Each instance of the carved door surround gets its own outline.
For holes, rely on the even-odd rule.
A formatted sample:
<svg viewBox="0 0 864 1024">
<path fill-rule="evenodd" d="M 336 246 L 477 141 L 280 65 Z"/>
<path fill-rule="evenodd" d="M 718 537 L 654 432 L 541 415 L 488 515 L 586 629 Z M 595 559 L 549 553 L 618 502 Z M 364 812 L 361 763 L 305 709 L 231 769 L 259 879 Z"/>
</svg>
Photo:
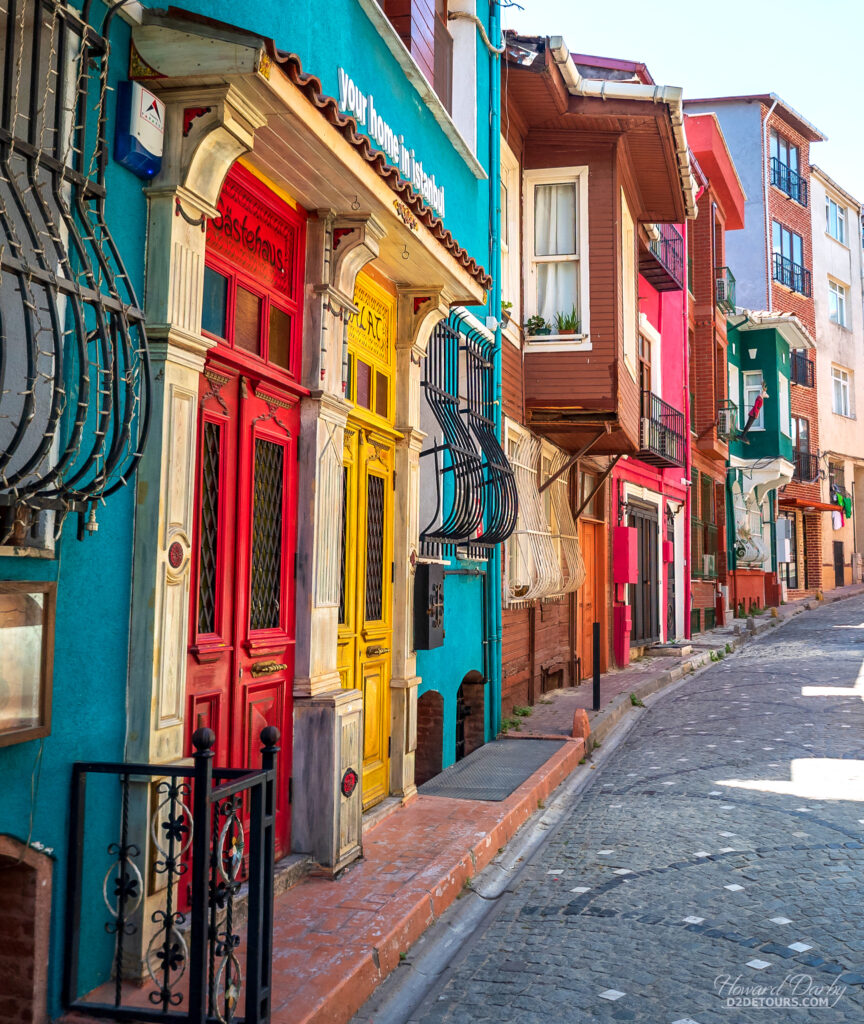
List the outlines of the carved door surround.
<svg viewBox="0 0 864 1024">
<path fill-rule="evenodd" d="M 392 658 L 390 688 L 391 721 L 390 791 L 407 799 L 416 792 L 414 778 L 417 726 L 417 690 L 420 680 L 416 673 L 416 654 L 413 649 L 412 631 L 414 590 L 414 568 L 419 546 L 419 456 L 426 435 L 420 428 L 421 377 L 422 364 L 434 326 L 449 314 L 452 296 L 441 286 L 422 288 L 399 286 L 397 291 L 396 376 L 396 429 L 401 436 L 395 447 L 396 487 L 394 506 L 393 556 L 394 560 Z"/>
</svg>

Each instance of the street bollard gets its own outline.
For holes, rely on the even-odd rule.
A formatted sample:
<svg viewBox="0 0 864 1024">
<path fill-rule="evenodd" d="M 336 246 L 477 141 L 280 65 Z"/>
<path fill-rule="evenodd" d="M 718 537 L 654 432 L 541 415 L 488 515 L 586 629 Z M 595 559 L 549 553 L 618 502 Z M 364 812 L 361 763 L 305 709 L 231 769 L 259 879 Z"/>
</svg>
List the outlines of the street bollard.
<svg viewBox="0 0 864 1024">
<path fill-rule="evenodd" d="M 600 695 L 600 623 L 595 621 L 593 624 L 593 711 L 599 711 L 601 698 Z"/>
</svg>

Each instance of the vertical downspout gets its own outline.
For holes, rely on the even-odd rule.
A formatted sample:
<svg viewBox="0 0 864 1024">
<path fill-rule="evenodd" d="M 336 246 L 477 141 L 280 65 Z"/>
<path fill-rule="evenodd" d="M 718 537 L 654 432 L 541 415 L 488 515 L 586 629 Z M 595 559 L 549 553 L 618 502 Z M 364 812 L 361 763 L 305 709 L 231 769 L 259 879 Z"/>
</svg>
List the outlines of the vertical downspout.
<svg viewBox="0 0 864 1024">
<path fill-rule="evenodd" d="M 685 501 L 683 508 L 685 517 L 684 524 L 684 547 L 683 558 L 685 570 L 683 574 L 684 589 L 682 634 L 686 638 L 691 638 L 691 591 L 692 587 L 691 540 L 691 527 L 692 475 L 690 378 L 689 321 L 689 288 L 690 284 L 689 263 L 689 237 L 688 224 L 686 220 L 683 225 L 684 247 L 684 265 L 687 269 L 682 307 L 684 358 L 684 380 L 685 452 L 685 471 L 686 481 L 684 485 Z"/>
<path fill-rule="evenodd" d="M 490 134 L 489 156 L 490 270 L 493 279 L 489 313 L 497 319 L 493 365 L 494 404 L 492 413 L 497 439 L 502 443 L 502 368 L 500 311 L 501 305 L 500 193 L 501 56 L 489 51 L 491 105 L 489 126 Z M 501 544 L 492 549 L 484 596 L 487 603 L 485 648 L 487 655 L 487 676 L 490 688 L 490 733 L 493 738 L 499 733 L 501 721 L 502 679 L 502 605 Z M 499 3 L 490 3 L 489 36 L 494 45 L 500 45 L 501 32 Z"/>
<path fill-rule="evenodd" d="M 762 157 L 763 195 L 765 230 L 766 246 L 766 311 L 773 312 L 772 292 L 772 245 L 771 222 L 768 207 L 770 166 L 768 162 L 769 149 L 768 144 L 768 122 L 779 100 L 775 99 L 767 113 L 762 128 Z"/>
</svg>

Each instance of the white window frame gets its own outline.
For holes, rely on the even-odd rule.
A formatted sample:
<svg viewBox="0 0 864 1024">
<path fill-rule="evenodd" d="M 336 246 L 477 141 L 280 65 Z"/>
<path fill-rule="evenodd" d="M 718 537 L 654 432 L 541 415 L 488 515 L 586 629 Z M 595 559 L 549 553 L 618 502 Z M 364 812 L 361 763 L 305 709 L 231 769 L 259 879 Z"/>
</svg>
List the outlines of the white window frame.
<svg viewBox="0 0 864 1024">
<path fill-rule="evenodd" d="M 846 207 L 829 195 L 826 195 L 826 232 L 829 236 L 843 245 L 848 247 Z M 832 229 L 832 211 L 834 214 L 834 220 L 836 227 L 836 233 Z"/>
<path fill-rule="evenodd" d="M 829 278 L 828 282 L 829 304 L 829 318 L 831 322 L 839 326 L 848 328 L 847 309 L 847 304 L 848 290 L 845 286 L 834 280 Z"/>
<path fill-rule="evenodd" d="M 539 185 L 577 183 L 579 220 L 576 259 L 578 263 L 580 335 L 552 335 L 536 337 L 526 336 L 526 349 L 533 351 L 590 351 L 589 247 L 588 242 L 588 166 L 570 166 L 559 168 L 548 168 L 524 172 L 524 224 L 523 241 L 525 286 L 524 321 L 536 313 L 537 278 L 536 263 L 534 259 L 534 221 L 535 187 Z"/>
<path fill-rule="evenodd" d="M 501 143 L 501 183 L 506 192 L 506 209 L 501 210 L 501 235 L 502 299 L 511 302 L 510 321 L 502 333 L 517 348 L 520 344 L 519 326 L 522 322 L 522 312 L 520 278 L 521 252 L 519 228 L 520 188 L 519 161 L 502 136 Z"/>
<path fill-rule="evenodd" d="M 743 410 L 741 419 L 742 425 L 745 425 L 756 398 L 761 393 L 764 381 L 762 372 L 757 370 L 741 371 L 742 381 L 742 388 Z M 764 430 L 764 417 L 765 409 L 763 400 L 763 404 L 756 419 L 751 427 L 751 431 Z M 758 383 L 748 381 L 752 378 L 758 378 Z"/>
<path fill-rule="evenodd" d="M 636 224 L 628 206 L 623 188 L 620 191 L 621 215 L 621 282 L 623 329 L 623 344 L 624 362 L 634 380 L 638 381 L 637 367 L 638 363 L 638 329 L 639 321 L 636 252 Z"/>
<path fill-rule="evenodd" d="M 778 381 L 779 419 L 780 429 L 781 433 L 791 439 L 792 434 L 791 419 L 790 394 L 790 379 L 783 374 L 779 374 Z"/>
<path fill-rule="evenodd" d="M 832 410 L 834 414 L 853 419 L 855 414 L 852 402 L 852 392 L 853 372 L 833 364 L 831 369 L 832 379 Z M 838 385 L 840 401 L 838 404 Z"/>
</svg>

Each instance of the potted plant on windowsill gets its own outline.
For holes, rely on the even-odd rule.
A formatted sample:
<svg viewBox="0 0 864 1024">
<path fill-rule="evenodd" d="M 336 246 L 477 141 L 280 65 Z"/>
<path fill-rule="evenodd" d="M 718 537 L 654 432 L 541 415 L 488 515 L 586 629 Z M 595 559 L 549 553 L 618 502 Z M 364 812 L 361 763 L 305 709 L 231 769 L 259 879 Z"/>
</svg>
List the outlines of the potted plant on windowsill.
<svg viewBox="0 0 864 1024">
<path fill-rule="evenodd" d="M 555 323 L 556 333 L 561 336 L 566 336 L 578 334 L 580 329 L 580 321 L 575 306 L 568 312 L 560 312 L 555 315 Z"/>
<path fill-rule="evenodd" d="M 551 334 L 551 326 L 540 314 L 535 314 L 526 321 L 523 326 L 528 336 L 547 336 Z"/>
<path fill-rule="evenodd" d="M 502 323 L 505 328 L 509 323 L 511 319 L 512 302 L 501 300 L 501 317 Z"/>
</svg>

